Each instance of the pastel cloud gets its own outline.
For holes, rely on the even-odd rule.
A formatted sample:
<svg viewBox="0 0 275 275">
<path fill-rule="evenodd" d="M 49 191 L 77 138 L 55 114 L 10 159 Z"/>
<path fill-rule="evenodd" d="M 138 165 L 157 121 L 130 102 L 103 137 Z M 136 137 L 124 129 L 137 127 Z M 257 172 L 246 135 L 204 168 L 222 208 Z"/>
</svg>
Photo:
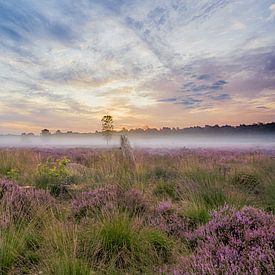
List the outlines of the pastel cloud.
<svg viewBox="0 0 275 275">
<path fill-rule="evenodd" d="M 275 19 L 275 2 L 274 4 L 270 5 L 269 9 L 271 13 L 269 18 L 271 21 L 274 17 Z"/>
<path fill-rule="evenodd" d="M 46 1 L 24 0 L 0 1 L 0 108 L 0 132 L 19 132 L 28 129 L 35 131 L 42 127 L 91 131 L 98 129 L 100 117 L 107 112 L 115 116 L 117 127 L 164 126 L 185 126 L 194 124 L 227 123 L 238 123 L 271 120 L 275 113 L 273 93 L 275 89 L 275 38 L 272 34 L 275 30 L 272 20 L 264 19 L 274 16 L 274 4 L 269 0 L 258 1 L 206 0 L 199 1 L 181 0 L 138 1 L 130 0 L 52 0 Z M 244 121 L 240 120 L 241 113 Z M 161 111 L 167 109 L 165 114 Z"/>
</svg>

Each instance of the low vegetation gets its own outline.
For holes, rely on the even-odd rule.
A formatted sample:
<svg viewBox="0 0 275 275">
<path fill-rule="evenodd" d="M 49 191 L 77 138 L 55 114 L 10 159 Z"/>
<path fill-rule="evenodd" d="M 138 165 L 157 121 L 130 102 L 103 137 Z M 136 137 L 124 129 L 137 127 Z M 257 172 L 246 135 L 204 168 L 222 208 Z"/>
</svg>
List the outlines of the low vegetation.
<svg viewBox="0 0 275 275">
<path fill-rule="evenodd" d="M 275 219 L 275 165 L 274 152 L 227 151 L 209 150 L 189 150 L 151 151 L 136 150 L 132 159 L 135 163 L 129 164 L 119 149 L 103 150 L 80 149 L 62 150 L 11 150 L 0 150 L 0 274 L 55 274 L 59 275 L 118 274 L 275 274 L 275 241 L 274 237 Z"/>
</svg>

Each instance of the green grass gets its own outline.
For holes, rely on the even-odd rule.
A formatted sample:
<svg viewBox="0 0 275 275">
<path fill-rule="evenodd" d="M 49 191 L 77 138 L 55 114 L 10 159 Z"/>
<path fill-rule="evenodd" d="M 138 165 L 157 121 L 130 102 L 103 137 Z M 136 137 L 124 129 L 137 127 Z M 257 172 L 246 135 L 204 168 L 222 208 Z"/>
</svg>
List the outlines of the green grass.
<svg viewBox="0 0 275 275">
<path fill-rule="evenodd" d="M 35 230 L 34 225 L 31 223 L 27 225 L 20 225 L 18 229 L 18 227 L 11 227 L 1 231 L 0 236 L 0 274 L 8 274 L 12 273 L 12 270 L 20 269 L 20 270 L 25 272 L 30 271 L 32 267 L 38 263 L 40 259 L 39 255 L 37 252 L 41 240 L 39 236 L 39 232 Z"/>
<path fill-rule="evenodd" d="M 118 213 L 114 216 L 105 218 L 98 224 L 84 230 L 82 243 L 83 249 L 81 249 L 80 255 L 95 266 L 105 269 L 120 270 L 131 270 L 137 272 L 144 272 L 149 268 L 161 262 L 167 262 L 171 256 L 172 252 L 172 241 L 163 233 L 151 228 L 148 228 L 138 225 L 136 221 L 125 213 Z"/>
<path fill-rule="evenodd" d="M 168 182 L 160 181 L 160 183 L 159 181 L 154 189 L 154 194 L 159 197 L 162 198 L 170 198 L 174 200 L 176 200 L 179 198 L 178 195 L 177 189 L 175 185 L 176 184 L 172 182 Z"/>
<path fill-rule="evenodd" d="M 232 157 L 232 153 L 217 154 L 214 152 L 207 154 L 195 151 L 171 154 L 157 154 L 137 151 L 135 169 L 126 163 L 119 150 L 92 150 L 86 149 L 78 157 L 78 149 L 71 155 L 67 152 L 56 154 L 53 150 L 51 158 L 42 151 L 20 150 L 0 150 L 0 178 L 9 179 L 22 186 L 29 185 L 48 190 L 56 198 L 55 203 L 42 209 L 38 207 L 32 211 L 33 218 L 27 221 L 25 213 L 19 221 L 14 221 L 6 228 L 2 217 L 8 213 L 2 200 L 3 190 L 0 190 L 0 274 L 55 274 L 59 275 L 118 274 L 155 274 L 164 267 L 177 263 L 180 257 L 191 252 L 185 246 L 185 239 L 172 234 L 167 235 L 162 227 L 153 227 L 150 222 L 157 205 L 163 201 L 172 201 L 175 211 L 187 219 L 193 229 L 209 221 L 211 211 L 228 204 L 238 208 L 249 205 L 275 213 L 275 159 L 266 154 L 246 152 Z M 145 211 L 139 211 L 133 206 L 134 211 L 130 211 L 120 205 L 111 211 L 94 212 L 89 216 L 78 221 L 74 218 L 72 204 L 74 199 L 80 196 L 83 191 L 94 190 L 108 185 L 118 186 L 122 195 L 133 188 L 142 191 L 148 203 Z M 70 196 L 62 196 L 63 185 L 67 188 Z M 72 166 L 62 161 L 69 155 Z M 167 223 L 171 222 L 167 216 Z"/>
</svg>

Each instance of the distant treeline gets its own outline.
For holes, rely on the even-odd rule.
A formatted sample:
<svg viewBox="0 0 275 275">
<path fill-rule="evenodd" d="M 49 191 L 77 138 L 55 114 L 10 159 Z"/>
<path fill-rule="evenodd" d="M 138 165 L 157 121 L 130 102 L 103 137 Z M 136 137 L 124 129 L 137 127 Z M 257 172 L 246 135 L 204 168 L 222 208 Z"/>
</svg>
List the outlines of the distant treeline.
<svg viewBox="0 0 275 275">
<path fill-rule="evenodd" d="M 165 134 L 163 135 L 170 134 L 267 134 L 271 133 L 275 134 L 275 122 L 271 123 L 256 123 L 248 125 L 244 124 L 237 126 L 223 125 L 225 126 L 213 125 L 215 126 L 206 125 L 203 127 L 198 126 L 186 128 L 181 128 L 177 127 L 177 128 L 164 127 L 160 129 L 151 128 L 145 129 L 138 129 L 122 130 L 118 132 L 123 133 L 123 132 L 137 134 L 141 133 L 156 134 Z"/>
<path fill-rule="evenodd" d="M 246 125 L 247 124 L 242 124 L 238 126 L 224 125 L 223 126 L 215 125 L 214 126 L 206 125 L 203 127 L 198 126 L 186 128 L 172 127 L 164 127 L 159 129 L 155 128 L 144 128 L 128 129 L 124 128 L 118 131 L 113 131 L 114 135 L 120 134 L 135 135 L 178 135 L 182 134 L 189 135 L 216 135 L 220 134 L 224 135 L 245 134 L 275 134 L 275 121 L 270 123 L 257 123 Z M 70 131 L 64 132 L 58 130 L 52 134 L 48 129 L 43 129 L 40 135 L 45 136 L 53 135 L 56 136 L 62 136 L 67 135 L 74 136 L 79 135 L 83 136 L 94 135 L 101 135 L 102 133 L 101 131 L 97 131 L 94 133 L 82 133 Z M 34 136 L 34 133 L 22 133 L 23 136 Z"/>
</svg>

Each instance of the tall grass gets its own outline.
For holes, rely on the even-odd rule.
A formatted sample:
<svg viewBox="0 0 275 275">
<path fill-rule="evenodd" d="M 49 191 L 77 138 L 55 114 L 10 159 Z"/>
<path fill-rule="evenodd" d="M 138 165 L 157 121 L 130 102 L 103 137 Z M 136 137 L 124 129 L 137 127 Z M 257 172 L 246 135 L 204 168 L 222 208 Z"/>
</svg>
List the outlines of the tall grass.
<svg viewBox="0 0 275 275">
<path fill-rule="evenodd" d="M 263 252 L 262 259 L 268 259 L 268 269 L 256 266 L 260 270 L 271 270 L 270 261 L 274 255 L 274 251 L 265 248 L 257 236 L 247 234 L 259 223 L 263 221 L 262 217 L 269 217 L 272 227 L 275 208 L 275 160 L 273 154 L 248 152 L 183 150 L 165 152 L 137 150 L 133 152 L 135 165 L 129 164 L 121 151 L 116 149 L 104 150 L 76 149 L 72 150 L 0 150 L 0 274 L 55 274 L 59 275 L 118 274 L 151 274 L 174 272 L 181 274 L 186 270 L 182 265 L 186 263 L 187 271 L 195 274 L 207 265 L 208 255 L 211 262 L 211 272 L 219 274 L 220 269 L 215 266 L 221 254 L 207 254 L 207 240 L 199 246 L 190 243 L 190 238 L 208 228 L 212 229 L 221 224 L 226 231 L 233 225 L 241 231 L 244 221 L 240 224 L 234 220 L 240 213 L 247 213 L 245 206 L 256 207 L 267 211 L 263 212 L 250 207 L 248 213 L 253 223 L 246 233 L 252 245 L 247 245 L 241 237 L 236 241 L 240 247 L 245 247 L 248 256 L 255 247 Z M 223 235 L 218 243 L 213 238 L 209 235 L 203 236 L 213 241 L 212 251 L 224 252 Z M 233 206 L 231 213 L 219 212 L 213 219 L 213 211 L 225 207 Z M 249 270 L 245 266 L 246 258 L 243 256 L 242 267 L 234 260 L 235 267 L 245 273 Z M 261 229 L 255 232 L 271 242 L 268 233 Z M 60 192 L 64 186 L 71 196 L 62 196 Z M 224 265 L 229 270 L 229 264 L 232 257 L 227 255 Z M 233 236 L 229 245 L 234 248 Z M 248 261 L 251 269 L 253 263 Z"/>
</svg>

